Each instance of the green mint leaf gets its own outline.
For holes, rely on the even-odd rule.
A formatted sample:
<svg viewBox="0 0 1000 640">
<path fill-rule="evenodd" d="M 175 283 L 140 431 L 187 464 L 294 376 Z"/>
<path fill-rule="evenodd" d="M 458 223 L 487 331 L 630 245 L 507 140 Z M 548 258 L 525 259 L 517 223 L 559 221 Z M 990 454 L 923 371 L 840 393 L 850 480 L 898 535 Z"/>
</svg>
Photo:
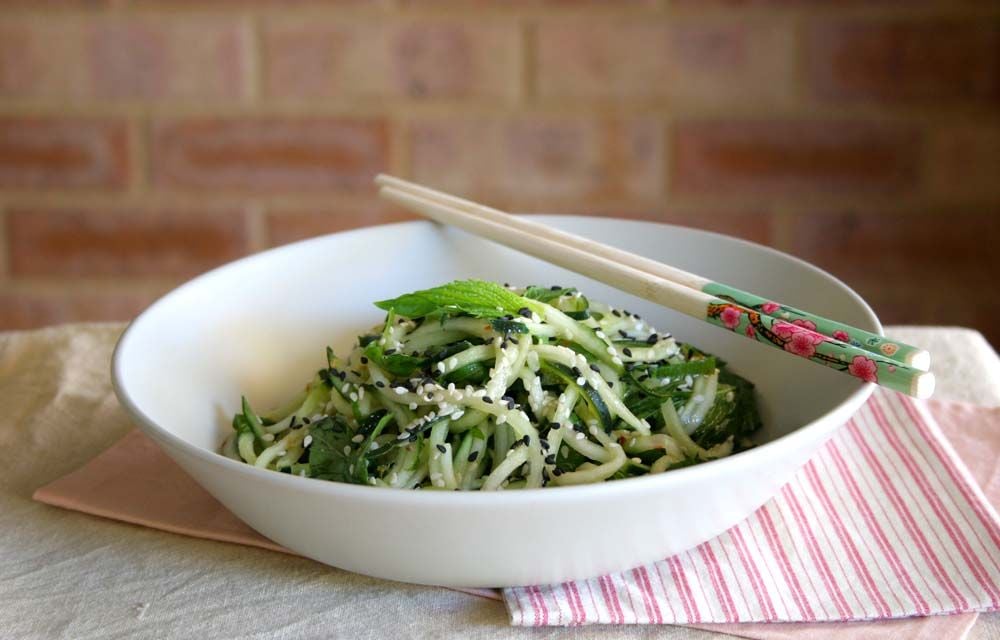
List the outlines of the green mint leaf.
<svg viewBox="0 0 1000 640">
<path fill-rule="evenodd" d="M 482 318 L 493 318 L 517 314 L 520 309 L 526 306 L 526 300 L 501 286 L 491 282 L 476 280 L 453 281 L 438 287 L 406 294 L 393 299 L 376 302 L 376 307 L 410 318 L 420 318 L 437 312 L 448 313 L 463 313 Z"/>
</svg>

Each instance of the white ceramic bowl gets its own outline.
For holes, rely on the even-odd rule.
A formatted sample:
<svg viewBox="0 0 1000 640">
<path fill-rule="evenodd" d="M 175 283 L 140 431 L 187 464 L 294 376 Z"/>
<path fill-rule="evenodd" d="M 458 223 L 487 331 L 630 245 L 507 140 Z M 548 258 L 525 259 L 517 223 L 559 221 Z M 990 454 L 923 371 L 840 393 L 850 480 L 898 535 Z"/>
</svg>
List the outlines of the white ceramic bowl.
<svg viewBox="0 0 1000 640">
<path fill-rule="evenodd" d="M 551 583 L 625 569 L 688 549 L 736 524 L 768 499 L 869 396 L 870 385 L 632 297 L 588 279 L 454 230 L 416 222 L 370 228 L 316 238 L 248 257 L 198 277 L 162 298 L 137 318 L 121 338 L 113 359 L 113 380 L 117 396 L 142 430 L 225 506 L 263 535 L 310 558 L 352 571 L 406 582 L 473 587 Z M 757 437 L 762 446 L 722 460 L 657 475 L 586 486 L 488 493 L 399 491 L 320 481 L 251 468 L 215 453 L 243 393 L 259 408 L 277 404 L 300 388 L 324 362 L 326 344 L 346 351 L 357 335 L 384 317 L 371 302 L 468 276 L 522 284 L 573 284 L 592 297 L 638 312 L 654 326 L 721 356 L 758 386 L 766 427 Z M 827 273 L 779 252 L 724 236 L 661 224 L 551 215 L 543 221 L 879 333 L 879 320 L 859 296 Z"/>
</svg>

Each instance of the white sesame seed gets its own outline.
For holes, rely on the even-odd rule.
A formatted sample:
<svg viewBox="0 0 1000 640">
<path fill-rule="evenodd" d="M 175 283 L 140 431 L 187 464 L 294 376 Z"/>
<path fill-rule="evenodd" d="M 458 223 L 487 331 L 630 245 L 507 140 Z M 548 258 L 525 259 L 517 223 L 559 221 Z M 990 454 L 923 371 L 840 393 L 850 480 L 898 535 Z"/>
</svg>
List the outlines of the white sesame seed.
<svg viewBox="0 0 1000 640">
<path fill-rule="evenodd" d="M 364 397 L 365 392 L 365 388 L 363 387 L 359 387 L 358 392 L 358 398 L 361 399 Z"/>
<path fill-rule="evenodd" d="M 603 331 L 599 330 L 598 329 L 595 333 L 595 335 L 599 338 L 603 340 L 607 339 L 606 335 Z"/>
<path fill-rule="evenodd" d="M 405 387 L 399 386 L 393 389 L 394 392 L 398 395 L 403 395 L 407 393 L 408 391 Z"/>
<path fill-rule="evenodd" d="M 617 356 L 613 357 L 612 362 L 616 365 L 621 366 L 623 363 L 622 359 Z"/>
<path fill-rule="evenodd" d="M 345 455 L 349 455 L 351 451 L 351 447 L 349 445 L 345 445 L 343 450 Z"/>
<path fill-rule="evenodd" d="M 453 357 L 449 358 L 447 362 L 448 367 L 454 368 L 458 365 L 458 361 L 457 358 L 453 356 Z"/>
<path fill-rule="evenodd" d="M 308 435 L 304 438 L 303 443 L 303 447 L 309 447 L 313 441 L 313 437 L 310 435 Z"/>
<path fill-rule="evenodd" d="M 416 410 L 418 406 L 416 402 L 412 402 L 408 404 L 410 410 Z"/>
<path fill-rule="evenodd" d="M 575 436 L 577 440 L 581 440 L 585 438 L 585 434 L 581 432 L 577 432 L 575 435 Z"/>
<path fill-rule="evenodd" d="M 274 440 L 274 435 L 269 433 L 265 433 L 262 437 L 262 441 L 263 440 L 267 442 L 270 442 Z"/>
<path fill-rule="evenodd" d="M 616 351 L 613 347 L 609 345 L 606 349 L 607 353 L 610 355 L 615 355 Z"/>
<path fill-rule="evenodd" d="M 586 384 L 586 379 L 582 376 L 581 376 L 576 379 L 576 383 L 578 386 L 582 386 Z"/>
<path fill-rule="evenodd" d="M 443 372 L 442 373 L 446 371 L 446 367 L 444 363 L 443 362 L 439 362 L 436 364 L 436 368 L 439 372 Z"/>
<path fill-rule="evenodd" d="M 355 443 L 360 443 L 364 441 L 365 437 L 361 434 L 356 434 L 356 435 L 352 437 L 351 441 Z"/>
<path fill-rule="evenodd" d="M 357 393 L 353 392 L 349 394 L 349 397 L 352 402 L 356 402 L 360 399 Z"/>
<path fill-rule="evenodd" d="M 456 388 L 454 383 L 453 382 L 448 384 L 447 391 L 453 393 L 455 392 Z"/>
<path fill-rule="evenodd" d="M 634 457 L 629 460 L 632 462 L 632 463 L 638 465 L 642 463 L 642 461 L 641 459 L 637 457 Z"/>
</svg>

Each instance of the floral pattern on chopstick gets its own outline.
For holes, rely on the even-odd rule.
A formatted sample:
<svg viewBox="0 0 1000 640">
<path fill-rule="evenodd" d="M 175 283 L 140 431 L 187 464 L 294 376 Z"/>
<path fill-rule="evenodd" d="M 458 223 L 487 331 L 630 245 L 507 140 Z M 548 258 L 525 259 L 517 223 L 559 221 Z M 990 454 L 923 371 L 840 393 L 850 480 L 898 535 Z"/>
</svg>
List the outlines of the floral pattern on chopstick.
<svg viewBox="0 0 1000 640">
<path fill-rule="evenodd" d="M 704 287 L 703 291 L 739 307 L 810 329 L 818 333 L 862 350 L 871 352 L 902 363 L 915 348 L 888 341 L 878 335 L 855 329 L 856 335 L 851 335 L 852 328 L 792 307 L 748 293 L 720 283 L 710 283 Z M 809 351 L 804 345 L 804 338 L 800 337 L 795 339 L 803 352 Z M 735 316 L 731 311 L 725 319 L 732 325 Z M 749 331 L 744 331 L 748 337 L 752 337 Z"/>
<path fill-rule="evenodd" d="M 759 342 L 765 342 L 793 354 L 850 374 L 867 382 L 878 383 L 880 365 L 890 375 L 898 370 L 893 363 L 885 361 L 879 362 L 874 357 L 850 353 L 853 349 L 830 337 L 815 332 L 816 325 L 809 319 L 799 318 L 790 321 L 763 314 L 759 310 L 751 309 L 729 302 L 721 301 L 708 305 L 707 316 L 708 320 L 731 331 L 739 332 Z"/>
</svg>

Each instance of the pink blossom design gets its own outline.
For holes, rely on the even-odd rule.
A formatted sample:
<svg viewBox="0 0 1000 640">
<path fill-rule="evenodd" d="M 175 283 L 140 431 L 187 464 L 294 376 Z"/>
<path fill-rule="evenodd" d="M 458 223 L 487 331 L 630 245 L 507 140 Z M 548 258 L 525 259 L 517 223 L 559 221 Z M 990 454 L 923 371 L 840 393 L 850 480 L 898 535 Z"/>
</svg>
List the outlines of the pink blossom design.
<svg viewBox="0 0 1000 640">
<path fill-rule="evenodd" d="M 874 383 L 878 383 L 877 374 L 877 364 L 872 359 L 859 355 L 854 357 L 848 368 L 849 373 L 854 376 L 867 382 Z"/>
<path fill-rule="evenodd" d="M 752 338 L 756 338 L 756 330 L 752 324 L 748 324 L 745 330 L 746 337 Z"/>
<path fill-rule="evenodd" d="M 769 302 L 762 303 L 761 310 L 766 314 L 772 314 L 780 309 L 780 305 L 774 302 Z"/>
<path fill-rule="evenodd" d="M 775 321 L 771 328 L 775 335 L 785 341 L 783 346 L 786 351 L 807 358 L 812 357 L 816 352 L 815 346 L 827 340 L 825 336 L 820 335 L 805 327 L 784 321 Z"/>
<path fill-rule="evenodd" d="M 734 331 L 739 324 L 743 313 L 734 307 L 727 307 L 720 313 L 720 320 L 725 327 Z"/>
<path fill-rule="evenodd" d="M 816 354 L 815 346 L 823 342 L 822 336 L 802 331 L 792 334 L 790 339 L 784 345 L 784 349 L 789 352 L 802 357 L 809 358 Z"/>
<path fill-rule="evenodd" d="M 832 337 L 837 340 L 843 342 L 849 342 L 850 338 L 848 332 L 841 330 L 834 330 Z"/>
<path fill-rule="evenodd" d="M 797 319 L 792 321 L 792 324 L 814 331 L 815 331 L 816 327 L 815 323 L 809 320 L 803 319 Z"/>
</svg>

